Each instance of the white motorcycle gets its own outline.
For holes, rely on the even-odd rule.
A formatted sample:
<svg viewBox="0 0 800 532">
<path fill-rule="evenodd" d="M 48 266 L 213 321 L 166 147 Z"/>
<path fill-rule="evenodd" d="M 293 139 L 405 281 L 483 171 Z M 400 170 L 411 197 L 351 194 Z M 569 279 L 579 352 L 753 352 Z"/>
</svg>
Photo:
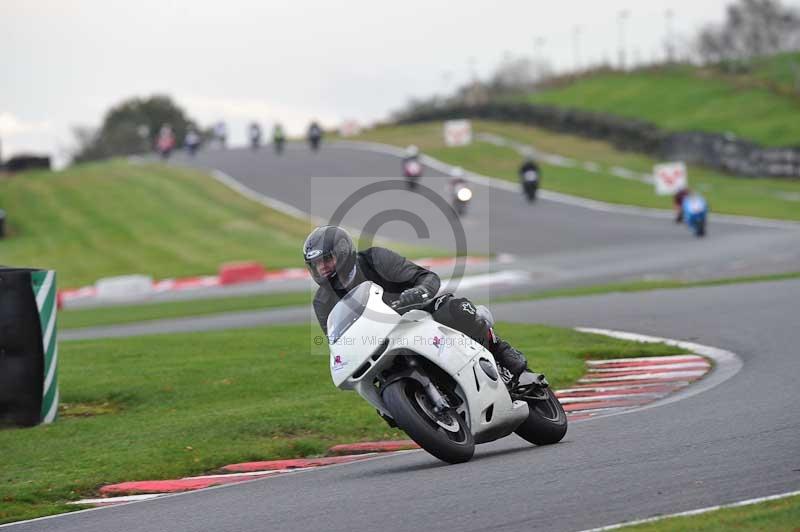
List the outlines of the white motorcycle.
<svg viewBox="0 0 800 532">
<path fill-rule="evenodd" d="M 431 314 L 422 310 L 411 310 L 401 315 L 382 300 L 383 288 L 374 283 L 365 281 L 339 301 L 328 318 L 331 373 L 334 384 L 341 389 L 356 391 L 373 406 L 390 425 L 398 427 L 430 454 L 446 462 L 457 463 L 469 461 L 474 453 L 474 446 L 504 437 L 514 432 L 533 444 L 541 445 L 557 443 L 567 432 L 567 419 L 563 408 L 543 377 L 524 372 L 517 384 L 504 368 L 498 367 L 490 352 L 466 335 L 433 320 Z M 481 314 L 492 320 L 487 308 L 479 306 Z"/>
</svg>

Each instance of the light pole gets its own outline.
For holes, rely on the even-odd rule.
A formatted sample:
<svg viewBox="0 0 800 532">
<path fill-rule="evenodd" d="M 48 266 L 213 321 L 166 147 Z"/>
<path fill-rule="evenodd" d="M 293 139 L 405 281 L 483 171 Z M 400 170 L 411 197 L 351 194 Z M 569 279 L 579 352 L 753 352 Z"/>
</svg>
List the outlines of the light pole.
<svg viewBox="0 0 800 532">
<path fill-rule="evenodd" d="M 546 39 L 542 37 L 535 37 L 533 40 L 534 58 L 538 63 L 541 59 L 540 54 L 542 49 L 546 43 Z"/>
<path fill-rule="evenodd" d="M 576 73 L 580 70 L 581 66 L 580 53 L 580 47 L 581 27 L 576 25 L 573 29 L 573 33 L 572 37 L 574 64 L 574 69 Z"/>
<path fill-rule="evenodd" d="M 473 85 L 477 79 L 477 74 L 476 67 L 477 59 L 473 56 L 468 59 L 468 63 L 469 73 Z"/>
<path fill-rule="evenodd" d="M 624 71 L 626 69 L 625 34 L 625 24 L 630 14 L 630 10 L 622 10 L 618 12 L 619 40 L 618 48 L 619 60 L 619 68 Z"/>
<path fill-rule="evenodd" d="M 671 64 L 673 62 L 674 58 L 673 31 L 672 30 L 673 25 L 674 11 L 671 9 L 667 9 L 665 12 L 666 36 L 666 57 L 667 63 Z"/>
<path fill-rule="evenodd" d="M 450 86 L 450 82 L 452 78 L 452 72 L 448 70 L 444 70 L 442 73 L 443 90 L 444 98 L 448 96 Z"/>
</svg>

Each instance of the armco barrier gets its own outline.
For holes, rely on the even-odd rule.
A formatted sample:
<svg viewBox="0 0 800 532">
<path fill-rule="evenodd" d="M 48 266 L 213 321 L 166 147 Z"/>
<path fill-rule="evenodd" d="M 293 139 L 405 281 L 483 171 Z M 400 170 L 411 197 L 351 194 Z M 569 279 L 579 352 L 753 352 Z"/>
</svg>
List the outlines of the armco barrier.
<svg viewBox="0 0 800 532">
<path fill-rule="evenodd" d="M 476 105 L 457 104 L 445 106 L 424 108 L 398 116 L 398 123 L 409 123 L 460 118 L 469 118 L 516 122 L 563 133 L 607 141 L 619 149 L 644 153 L 661 160 L 678 160 L 710 167 L 741 177 L 800 177 L 800 146 L 767 148 L 725 133 L 691 132 L 667 132 L 648 122 L 588 111 L 535 104 L 512 102 L 489 102 Z"/>
<path fill-rule="evenodd" d="M 266 275 L 266 271 L 262 265 L 256 262 L 234 262 L 222 264 L 219 270 L 219 280 L 222 285 L 232 284 L 246 282 L 260 281 L 264 279 Z"/>
<path fill-rule="evenodd" d="M 31 426 L 42 422 L 49 423 L 55 420 L 58 407 L 58 381 L 57 376 L 58 362 L 56 330 L 56 272 L 22 268 L 0 268 L 0 424 Z"/>
</svg>

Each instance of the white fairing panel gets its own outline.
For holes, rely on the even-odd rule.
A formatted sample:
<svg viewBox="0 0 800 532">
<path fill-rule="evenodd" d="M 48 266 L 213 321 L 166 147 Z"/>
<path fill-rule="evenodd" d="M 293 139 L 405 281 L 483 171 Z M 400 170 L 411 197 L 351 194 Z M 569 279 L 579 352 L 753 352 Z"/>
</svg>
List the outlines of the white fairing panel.
<svg viewBox="0 0 800 532">
<path fill-rule="evenodd" d="M 493 356 L 482 346 L 464 334 L 434 321 L 428 312 L 418 310 L 410 311 L 401 316 L 382 301 L 383 289 L 378 285 L 368 282 L 362 284 L 340 301 L 332 312 L 328 324 L 330 339 L 330 369 L 334 384 L 343 389 L 353 389 L 384 414 L 389 414 L 374 383 L 380 372 L 391 367 L 397 356 L 411 355 L 428 359 L 449 374 L 457 384 L 456 392 L 464 401 L 467 419 L 477 442 L 487 441 L 508 433 L 528 416 L 528 405 L 523 402 L 513 402 L 498 372 Z M 494 380 L 480 365 L 481 358 L 494 370 Z"/>
<path fill-rule="evenodd" d="M 328 325 L 330 348 L 330 365 L 332 380 L 337 387 L 341 387 L 381 345 L 381 343 L 389 338 L 389 334 L 401 318 L 398 314 L 382 301 L 383 289 L 379 285 L 365 281 L 338 303 L 329 316 Z M 337 339 L 337 329 L 341 324 L 334 322 L 337 316 L 347 314 L 336 310 L 342 310 L 343 305 L 348 313 L 356 314 L 355 319 Z M 368 299 L 362 310 L 359 303 L 349 296 L 359 290 L 369 290 Z M 359 309 L 364 311 L 358 315 Z"/>
</svg>

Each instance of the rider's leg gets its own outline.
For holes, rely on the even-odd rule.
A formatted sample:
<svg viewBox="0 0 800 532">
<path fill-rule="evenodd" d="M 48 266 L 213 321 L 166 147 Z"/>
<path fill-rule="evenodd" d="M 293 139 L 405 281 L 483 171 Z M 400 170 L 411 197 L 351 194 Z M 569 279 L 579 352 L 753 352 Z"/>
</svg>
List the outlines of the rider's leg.
<svg viewBox="0 0 800 532">
<path fill-rule="evenodd" d="M 509 370 L 516 378 L 527 369 L 527 361 L 522 353 L 497 336 L 492 327 L 478 315 L 475 305 L 466 298 L 456 298 L 448 294 L 437 298 L 431 303 L 430 310 L 434 319 L 438 322 L 464 333 L 483 345 L 492 353 L 499 364 Z"/>
</svg>

